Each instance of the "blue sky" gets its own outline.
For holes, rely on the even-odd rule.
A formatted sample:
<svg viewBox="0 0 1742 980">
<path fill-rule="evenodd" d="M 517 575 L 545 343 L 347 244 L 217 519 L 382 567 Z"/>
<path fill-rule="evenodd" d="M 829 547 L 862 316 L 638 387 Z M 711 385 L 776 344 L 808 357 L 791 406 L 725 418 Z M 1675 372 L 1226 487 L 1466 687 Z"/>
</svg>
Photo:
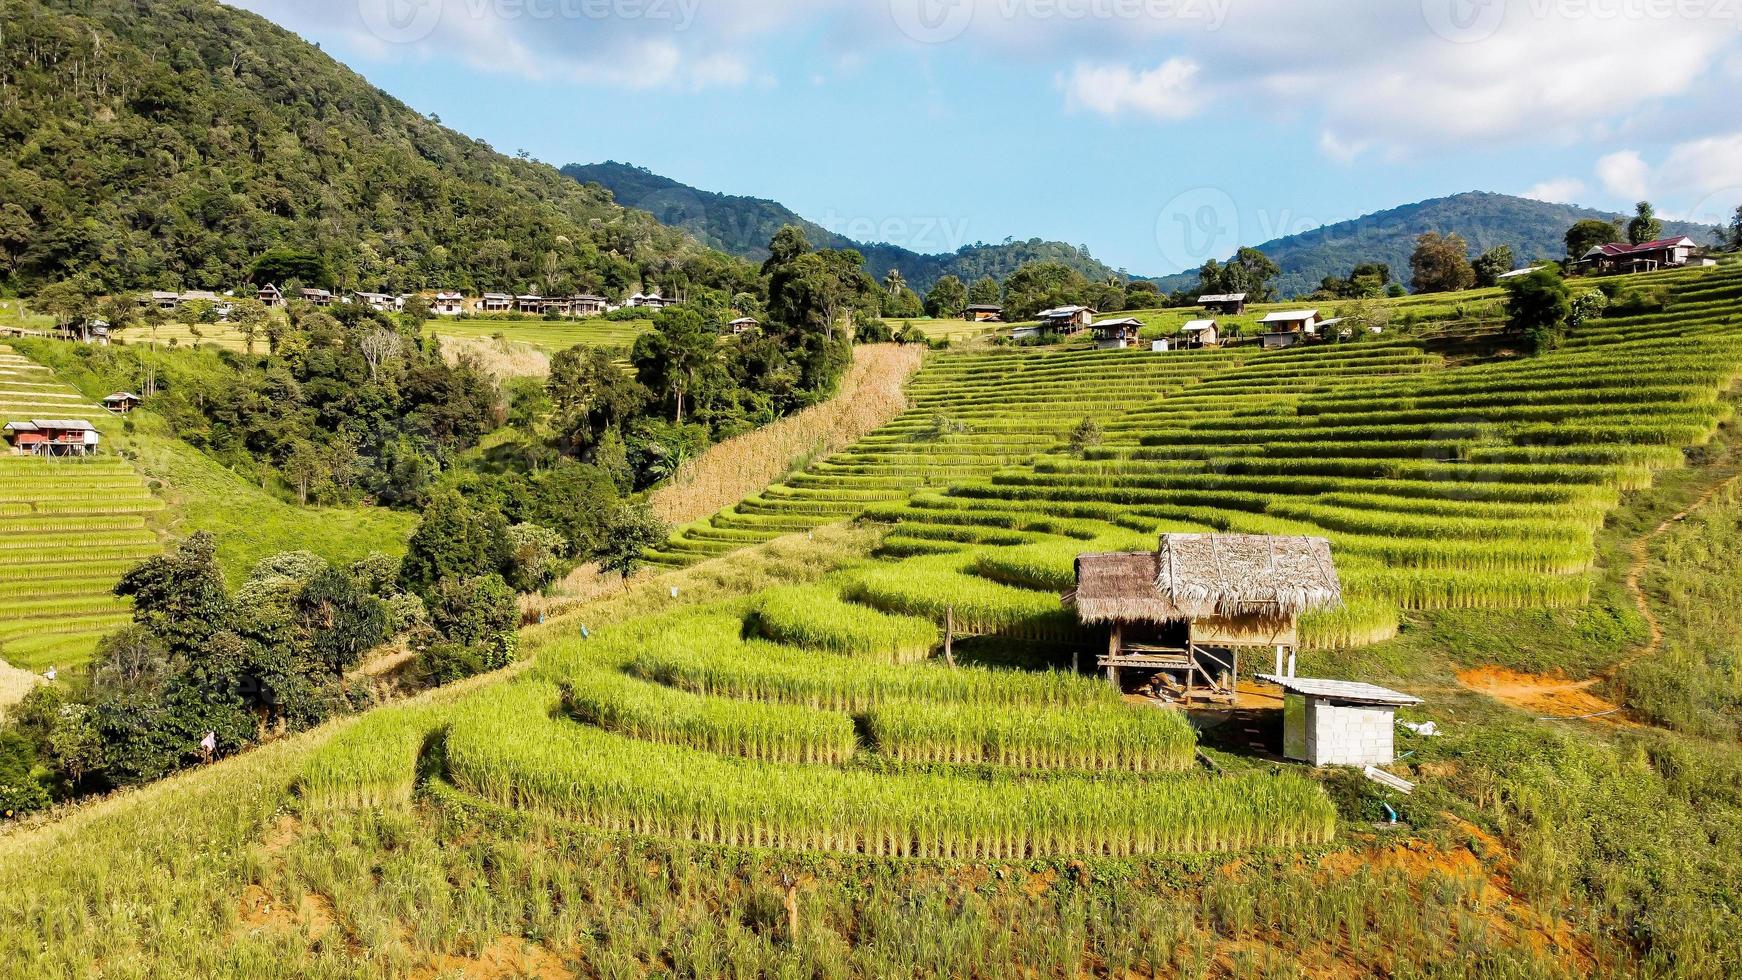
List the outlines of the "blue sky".
<svg viewBox="0 0 1742 980">
<path fill-rule="evenodd" d="M 1086 245 L 1107 263 L 1141 274 L 1166 274 L 1268 239 L 1416 200 L 1467 190 L 1492 190 L 1620 210 L 1647 196 L 1667 215 L 1714 220 L 1742 205 L 1742 112 L 1732 95 L 1742 84 L 1742 0 L 1381 0 L 1343 3 L 1265 0 L 234 0 L 309 38 L 405 102 L 508 153 L 523 149 L 549 164 L 628 161 L 705 189 L 772 198 L 833 229 L 922 251 L 948 251 L 968 242 L 1040 237 Z"/>
</svg>

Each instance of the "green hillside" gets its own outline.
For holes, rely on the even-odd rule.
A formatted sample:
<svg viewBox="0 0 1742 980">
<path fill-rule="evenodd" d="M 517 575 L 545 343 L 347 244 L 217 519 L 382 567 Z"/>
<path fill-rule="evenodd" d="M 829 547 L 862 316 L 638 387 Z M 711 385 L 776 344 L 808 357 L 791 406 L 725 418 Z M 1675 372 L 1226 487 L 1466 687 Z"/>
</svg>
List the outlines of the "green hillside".
<svg viewBox="0 0 1742 980">
<path fill-rule="evenodd" d="M 401 291 L 422 288 L 588 290 L 639 288 L 644 263 L 674 269 L 704 251 L 682 233 L 612 204 L 609 194 L 580 185 L 547 166 L 508 157 L 411 110 L 309 44 L 261 17 L 211 0 L 165 0 L 148 4 L 85 3 L 78 0 L 27 0 L 7 5 L 0 41 L 0 203 L 11 231 L 4 265 L 14 283 L 24 285 L 88 274 L 99 290 L 227 287 L 242 281 L 253 260 L 275 246 L 313 250 L 328 259 L 339 287 Z"/>
<path fill-rule="evenodd" d="M 768 257 L 768 243 L 783 226 L 801 226 L 815 248 L 856 249 L 865 257 L 867 272 L 880 280 L 892 269 L 899 269 L 910 286 L 922 294 L 943 275 L 954 275 L 967 284 L 988 276 L 1001 281 L 1027 262 L 1057 262 L 1074 269 L 1092 281 L 1105 281 L 1118 273 L 1076 246 L 1036 239 L 1020 242 L 964 244 L 953 253 L 925 254 L 885 243 L 855 241 L 806 219 L 777 202 L 696 189 L 630 164 L 610 163 L 565 166 L 562 172 L 577 181 L 604 186 L 622 205 L 651 213 L 664 224 L 684 229 L 706 245 L 759 263 Z"/>
<path fill-rule="evenodd" d="M 1458 233 L 1469 243 L 1472 258 L 1492 248 L 1509 245 L 1520 264 L 1539 258 L 1559 259 L 1566 253 L 1564 235 L 1572 225 L 1583 219 L 1616 220 L 1625 228 L 1626 216 L 1573 206 L 1486 192 L 1468 192 L 1397 207 L 1257 245 L 1282 268 L 1276 289 L 1284 297 L 1311 293 L 1326 276 L 1346 276 L 1358 263 L 1388 263 L 1397 280 L 1407 282 L 1415 241 L 1423 232 Z M 1711 241 L 1714 228 L 1685 222 L 1665 221 L 1665 235 L 1687 235 L 1704 244 Z M 1195 288 L 1198 280 L 1195 269 L 1156 280 L 1164 291 Z"/>
</svg>

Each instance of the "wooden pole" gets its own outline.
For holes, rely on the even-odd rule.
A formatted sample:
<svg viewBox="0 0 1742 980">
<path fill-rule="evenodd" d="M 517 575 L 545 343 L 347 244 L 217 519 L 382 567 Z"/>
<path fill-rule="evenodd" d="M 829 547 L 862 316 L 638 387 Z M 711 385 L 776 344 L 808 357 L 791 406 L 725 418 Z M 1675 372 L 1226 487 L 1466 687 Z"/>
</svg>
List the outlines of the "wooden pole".
<svg viewBox="0 0 1742 980">
<path fill-rule="evenodd" d="M 787 914 L 788 934 L 789 945 L 797 947 L 799 939 L 799 919 L 796 881 L 789 875 L 783 875 L 783 883 L 785 887 L 785 909 Z"/>
</svg>

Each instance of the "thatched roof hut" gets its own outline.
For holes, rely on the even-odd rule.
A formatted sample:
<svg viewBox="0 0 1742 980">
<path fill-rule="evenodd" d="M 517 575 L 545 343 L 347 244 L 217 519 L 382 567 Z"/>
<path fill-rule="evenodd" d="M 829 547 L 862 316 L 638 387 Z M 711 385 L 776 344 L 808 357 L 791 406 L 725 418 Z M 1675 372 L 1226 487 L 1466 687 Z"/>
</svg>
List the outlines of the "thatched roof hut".
<svg viewBox="0 0 1742 980">
<path fill-rule="evenodd" d="M 1077 561 L 1077 589 L 1065 597 L 1085 624 L 1128 622 L 1165 623 L 1186 620 L 1256 617 L 1294 619 L 1304 612 L 1340 606 L 1343 597 L 1328 542 L 1321 538 L 1228 534 L 1163 534 L 1158 551 L 1080 555 Z"/>
</svg>

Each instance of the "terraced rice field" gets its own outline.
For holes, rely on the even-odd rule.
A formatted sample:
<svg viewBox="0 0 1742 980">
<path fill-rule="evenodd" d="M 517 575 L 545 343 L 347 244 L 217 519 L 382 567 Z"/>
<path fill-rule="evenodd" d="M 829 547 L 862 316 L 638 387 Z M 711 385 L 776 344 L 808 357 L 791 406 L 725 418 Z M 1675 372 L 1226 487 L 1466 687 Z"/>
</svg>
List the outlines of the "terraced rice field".
<svg viewBox="0 0 1742 980">
<path fill-rule="evenodd" d="M 77 666 L 87 660 L 101 636 L 130 620 L 127 605 L 109 593 L 120 576 L 140 560 L 158 551 L 157 537 L 146 525 L 146 515 L 162 508 L 127 462 L 111 457 L 45 460 L 0 455 L 0 659 L 30 671 Z M 43 369 L 5 347 L 0 347 L 0 418 L 83 418 L 106 427 L 111 417 Z"/>
<path fill-rule="evenodd" d="M 432 790 L 475 804 L 504 806 L 594 828 L 715 845 L 900 858 L 1014 860 L 1059 856 L 1130 856 L 1309 846 L 1335 834 L 1335 812 L 1319 787 L 1297 774 L 1256 770 L 1223 777 L 1194 767 L 1195 735 L 1180 713 L 1126 704 L 1106 684 L 1073 675 L 896 663 L 886 645 L 846 650 L 832 636 L 878 636 L 900 645 L 936 635 L 929 623 L 841 599 L 852 575 L 804 587 L 817 602 L 792 594 L 775 642 L 762 631 L 758 599 L 688 609 L 552 643 L 523 678 L 486 689 L 444 713 L 416 708 L 381 711 L 328 746 L 303 775 L 307 798 L 316 806 L 366 805 L 410 798 L 423 745 L 441 729 L 443 769 Z"/>
<path fill-rule="evenodd" d="M 244 352 L 247 348 L 246 340 L 235 326 L 227 323 L 194 325 L 179 323 L 168 323 L 151 330 L 139 325 L 124 329 L 115 338 L 130 345 L 173 347 L 194 347 L 209 345 L 236 352 Z M 256 334 L 254 349 L 256 353 L 264 353 L 268 347 L 264 329 Z"/>
<path fill-rule="evenodd" d="M 1157 531 L 1210 529 L 1323 535 L 1332 539 L 1351 602 L 1302 624 L 1308 646 L 1362 645 L 1395 632 L 1401 607 L 1561 605 L 1585 601 L 1596 529 L 1622 493 L 1645 486 L 1731 417 L 1727 396 L 1742 373 L 1742 268 L 1660 278 L 1678 291 L 1666 314 L 1601 322 L 1550 356 L 1455 366 L 1409 343 L 1374 343 L 1274 353 L 1005 352 L 938 357 L 911 385 L 912 410 L 862 442 L 675 539 L 663 557 L 674 565 L 855 515 L 889 524 L 883 554 L 804 583 L 547 640 L 530 671 L 451 706 L 388 709 L 341 735 L 304 772 L 305 797 L 317 808 L 408 801 L 419 786 L 456 804 L 527 811 L 553 822 L 709 845 L 897 858 L 993 861 L 1311 847 L 1337 834 L 1336 812 L 1315 782 L 1256 762 L 1216 775 L 1194 765 L 1196 738 L 1182 714 L 1125 702 L 1111 686 L 1073 672 L 945 665 L 935 656 L 946 617 L 958 633 L 1040 643 L 1041 661 L 1096 646 L 1058 602 L 1081 551 L 1153 547 Z M 1072 448 L 1065 436 L 1085 415 L 1100 420 L 1105 440 Z"/>
<path fill-rule="evenodd" d="M 1595 531 L 1624 493 L 1649 487 L 1657 470 L 1682 464 L 1685 450 L 1706 443 L 1735 412 L 1728 395 L 1742 374 L 1742 266 L 1653 275 L 1674 297 L 1664 313 L 1596 321 L 1546 356 L 1452 366 L 1414 344 L 1394 340 L 1276 352 L 1005 352 L 939 355 L 914 379 L 909 413 L 850 449 L 706 522 L 680 530 L 656 559 L 675 566 L 832 521 L 862 515 L 894 526 L 886 546 L 895 555 L 936 555 L 940 570 L 992 583 L 1055 593 L 1070 587 L 1076 554 L 1175 528 L 1329 537 L 1351 601 L 1349 609 L 1308 624 L 1316 642 L 1331 645 L 1371 642 L 1395 631 L 1398 609 L 1566 606 L 1587 601 Z M 1106 439 L 1079 452 L 1064 437 L 1084 416 L 1098 420 Z"/>
<path fill-rule="evenodd" d="M 430 322 L 426 329 L 434 335 L 471 339 L 489 339 L 499 334 L 511 341 L 528 344 L 547 353 L 554 353 L 577 346 L 584 346 L 626 350 L 632 347 L 637 337 L 652 329 L 652 320 L 612 321 L 600 317 L 576 320 L 548 321 L 531 319 L 522 321 L 496 320 L 441 319 Z"/>
</svg>

